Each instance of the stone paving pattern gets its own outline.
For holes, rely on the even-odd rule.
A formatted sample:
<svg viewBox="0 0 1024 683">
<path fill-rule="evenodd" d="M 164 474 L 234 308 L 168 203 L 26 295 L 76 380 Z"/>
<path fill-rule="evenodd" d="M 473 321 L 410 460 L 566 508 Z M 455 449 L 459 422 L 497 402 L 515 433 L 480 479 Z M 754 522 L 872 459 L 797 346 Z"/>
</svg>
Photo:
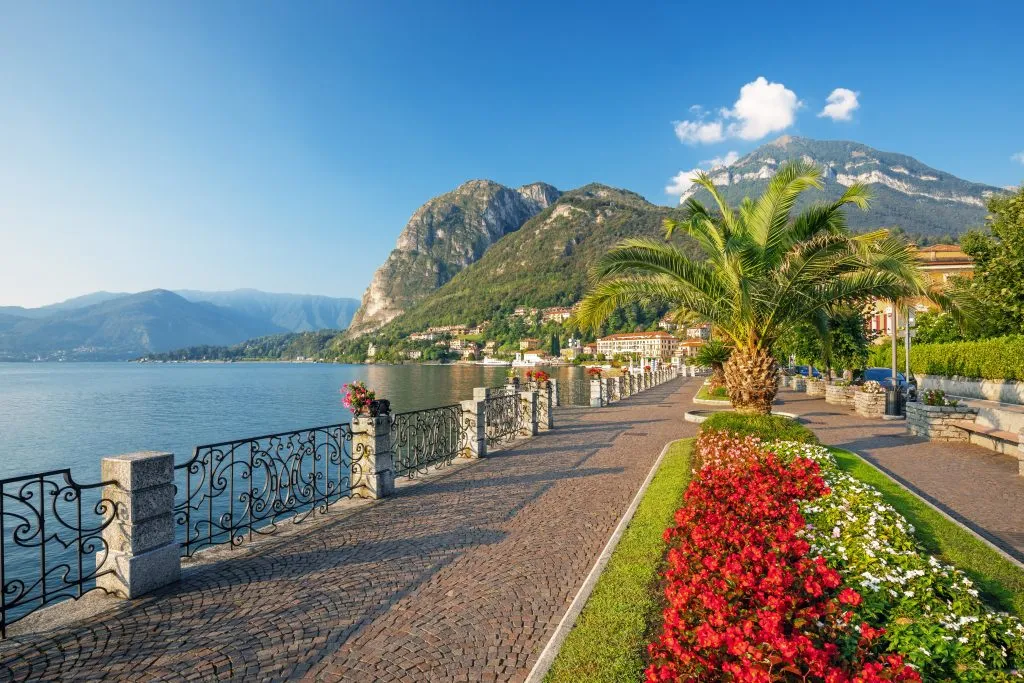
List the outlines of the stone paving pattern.
<svg viewBox="0 0 1024 683">
<path fill-rule="evenodd" d="M 854 414 L 851 408 L 827 404 L 823 400 L 783 388 L 775 401 L 781 409 L 798 414 L 818 435 L 823 443 L 857 452 L 954 518 L 968 526 L 1018 560 L 1024 561 L 1024 478 L 1018 476 L 1018 459 L 966 443 L 930 442 L 924 438 L 908 435 L 905 422 L 866 418 Z"/>
<path fill-rule="evenodd" d="M 674 380 L 603 409 L 558 409 L 555 430 L 423 485 L 401 489 L 395 496 L 345 518 L 327 518 L 237 558 L 195 569 L 173 586 L 76 623 L 0 641 L 0 679 L 30 680 L 289 679 L 381 681 L 523 681 L 664 445 L 671 440 L 696 434 L 696 426 L 681 419 L 701 379 Z"/>
</svg>

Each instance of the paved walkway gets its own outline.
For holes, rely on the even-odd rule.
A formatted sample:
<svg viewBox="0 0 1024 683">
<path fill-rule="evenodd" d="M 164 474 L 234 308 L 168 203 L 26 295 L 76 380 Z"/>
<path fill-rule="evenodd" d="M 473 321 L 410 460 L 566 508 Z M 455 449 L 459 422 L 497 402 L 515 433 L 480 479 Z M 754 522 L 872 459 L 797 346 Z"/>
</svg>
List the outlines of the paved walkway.
<svg viewBox="0 0 1024 683">
<path fill-rule="evenodd" d="M 175 586 L 73 624 L 0 642 L 0 679 L 285 679 L 383 681 L 523 681 L 666 441 L 696 434 L 695 426 L 681 419 L 700 380 L 673 381 L 604 409 L 559 409 L 555 430 L 441 478 L 399 491 L 397 496 L 343 518 L 326 518 L 243 556 L 194 570 Z"/>
<path fill-rule="evenodd" d="M 856 451 L 938 507 L 976 531 L 1017 559 L 1024 560 L 1024 478 L 1017 475 L 1017 458 L 995 453 L 979 446 L 969 444 L 932 442 L 907 435 L 904 421 L 886 421 L 863 418 L 855 414 L 851 408 L 826 404 L 824 400 L 789 390 L 780 390 L 776 403 L 801 416 L 826 444 Z"/>
</svg>

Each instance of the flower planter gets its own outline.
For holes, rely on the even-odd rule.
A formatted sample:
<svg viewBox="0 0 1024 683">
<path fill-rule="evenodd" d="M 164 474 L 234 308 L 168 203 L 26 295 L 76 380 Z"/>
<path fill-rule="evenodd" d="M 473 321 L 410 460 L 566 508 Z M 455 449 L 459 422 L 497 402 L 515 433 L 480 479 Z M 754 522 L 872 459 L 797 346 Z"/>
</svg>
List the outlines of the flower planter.
<svg viewBox="0 0 1024 683">
<path fill-rule="evenodd" d="M 799 376 L 793 376 L 790 380 L 790 387 L 795 391 L 801 392 L 806 390 L 806 378 Z"/>
<path fill-rule="evenodd" d="M 827 385 L 825 392 L 825 399 L 826 403 L 834 405 L 852 406 L 854 402 L 854 396 L 856 391 L 855 387 L 850 386 L 832 385 Z"/>
<path fill-rule="evenodd" d="M 854 396 L 854 404 L 855 412 L 859 415 L 870 418 L 882 418 L 885 412 L 885 393 L 872 393 L 856 390 Z"/>
<path fill-rule="evenodd" d="M 823 397 L 826 393 L 826 383 L 822 380 L 810 379 L 806 381 L 806 393 L 810 396 Z"/>
<path fill-rule="evenodd" d="M 926 438 L 932 441 L 969 441 L 970 433 L 952 424 L 964 420 L 973 421 L 979 410 L 965 406 L 949 406 L 927 405 L 923 403 L 906 403 L 906 426 L 909 434 Z"/>
</svg>

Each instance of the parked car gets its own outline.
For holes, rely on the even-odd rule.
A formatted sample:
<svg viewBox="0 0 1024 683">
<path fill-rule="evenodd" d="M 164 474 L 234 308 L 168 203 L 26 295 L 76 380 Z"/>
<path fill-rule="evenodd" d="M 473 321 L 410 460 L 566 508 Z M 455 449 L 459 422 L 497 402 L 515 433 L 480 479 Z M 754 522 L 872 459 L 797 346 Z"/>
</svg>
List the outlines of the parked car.
<svg viewBox="0 0 1024 683">
<path fill-rule="evenodd" d="M 887 389 L 893 387 L 892 368 L 875 367 L 864 370 L 861 382 L 866 381 L 875 381 L 879 383 Z M 908 401 L 915 401 L 917 397 L 917 392 L 916 385 L 908 381 L 903 373 L 897 372 L 896 380 L 901 392 Z"/>
<path fill-rule="evenodd" d="M 800 366 L 795 366 L 791 369 L 795 372 L 794 373 L 802 376 L 807 377 L 809 368 L 805 365 Z M 821 374 L 816 367 L 813 371 L 813 377 L 817 378 L 821 378 Z"/>
</svg>

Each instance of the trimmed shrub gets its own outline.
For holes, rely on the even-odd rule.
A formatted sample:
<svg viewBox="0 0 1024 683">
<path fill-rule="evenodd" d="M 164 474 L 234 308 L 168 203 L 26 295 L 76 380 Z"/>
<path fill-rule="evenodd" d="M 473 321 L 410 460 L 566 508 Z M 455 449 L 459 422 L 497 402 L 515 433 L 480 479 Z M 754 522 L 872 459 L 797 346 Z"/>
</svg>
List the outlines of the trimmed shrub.
<svg viewBox="0 0 1024 683">
<path fill-rule="evenodd" d="M 1024 380 L 1024 334 L 977 341 L 911 345 L 911 369 L 913 373 L 995 380 Z M 870 362 L 875 367 L 888 367 L 891 362 L 891 347 L 887 343 L 875 349 Z M 898 352 L 898 367 L 904 367 L 904 350 L 901 343 Z"/>
<path fill-rule="evenodd" d="M 723 411 L 715 414 L 701 424 L 701 435 L 710 432 L 723 431 L 739 436 L 755 436 L 766 442 L 779 440 L 813 444 L 818 444 L 819 440 L 811 430 L 790 418 L 777 415 L 750 415 L 727 411 Z"/>
</svg>

